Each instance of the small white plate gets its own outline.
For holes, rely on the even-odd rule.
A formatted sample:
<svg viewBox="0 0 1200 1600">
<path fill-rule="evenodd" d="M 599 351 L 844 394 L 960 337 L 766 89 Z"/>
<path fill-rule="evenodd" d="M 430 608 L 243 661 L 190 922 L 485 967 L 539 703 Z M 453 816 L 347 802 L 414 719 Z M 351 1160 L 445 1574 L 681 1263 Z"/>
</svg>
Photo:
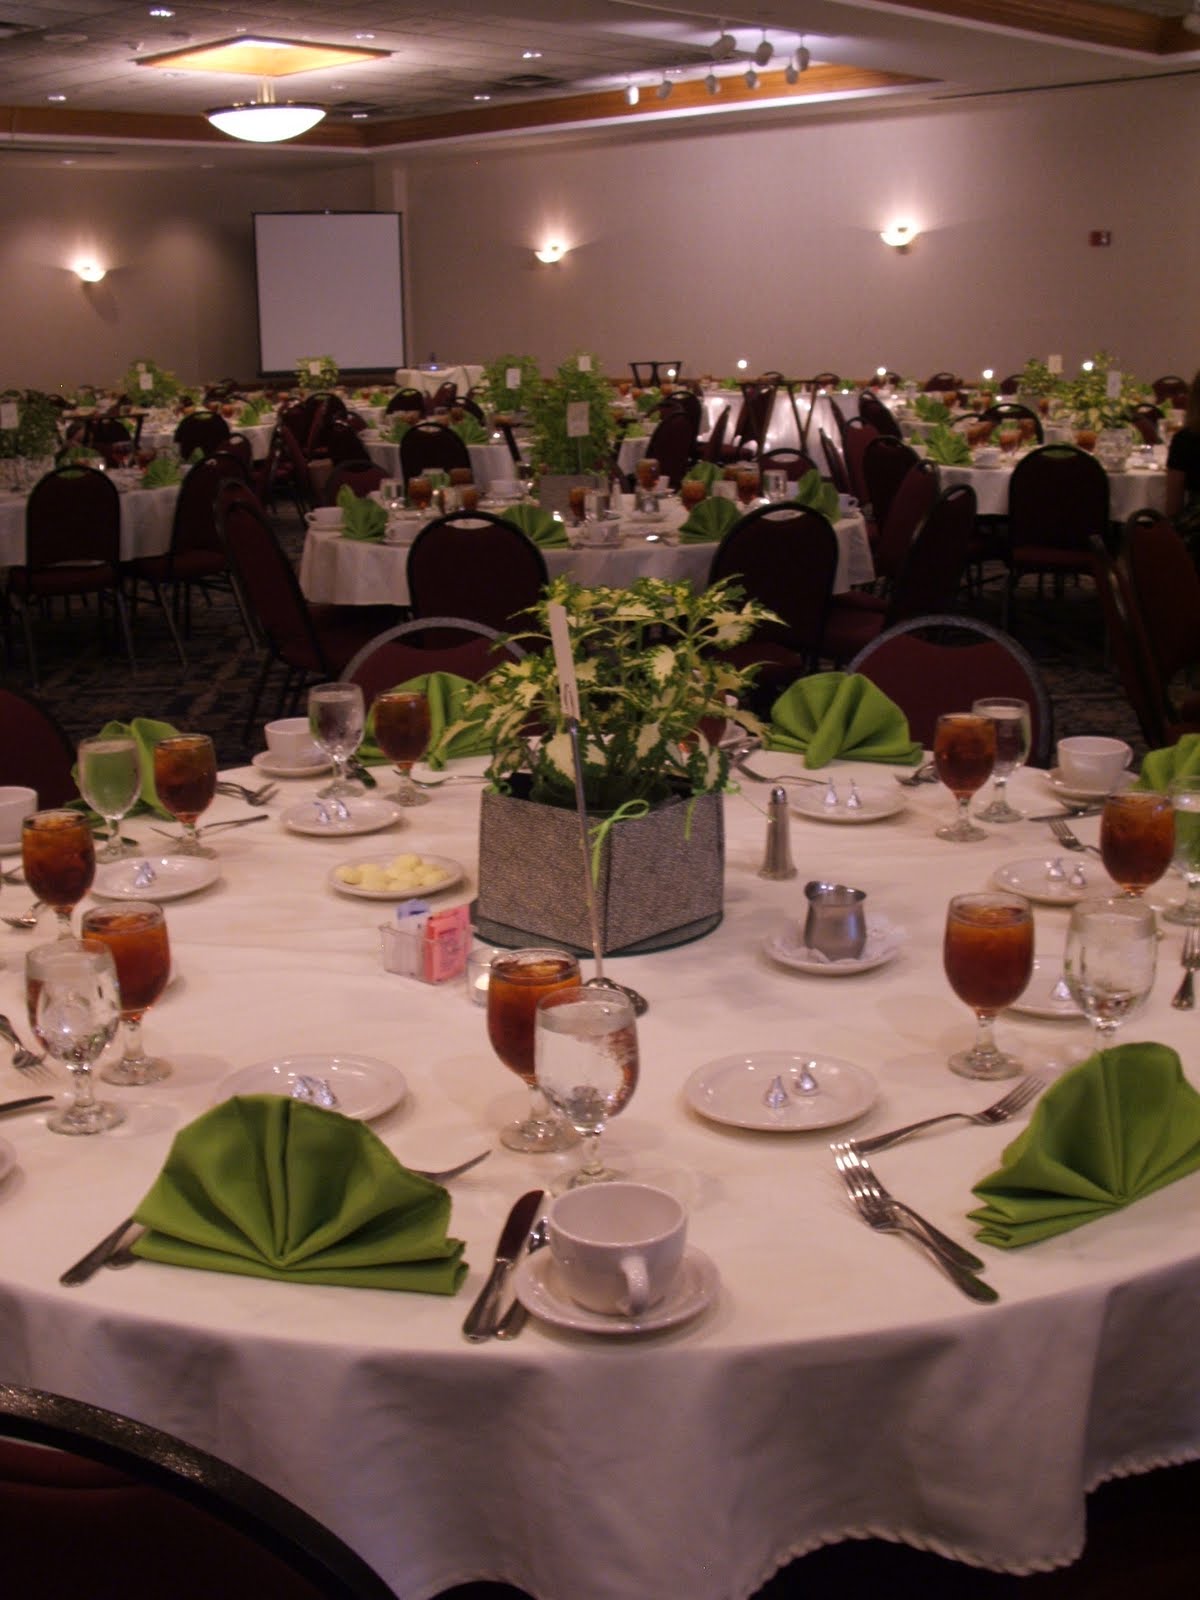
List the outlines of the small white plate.
<svg viewBox="0 0 1200 1600">
<path fill-rule="evenodd" d="M 394 859 L 394 855 L 359 858 L 341 863 L 329 872 L 327 881 L 330 887 L 344 895 L 366 899 L 398 901 L 435 895 L 454 887 L 463 880 L 465 870 L 460 862 L 443 856 L 419 853 L 423 863 L 443 868 L 449 875 L 437 884 L 425 887 L 408 889 L 369 889 L 343 881 L 336 875 L 344 867 L 360 867 L 370 865 L 385 867 Z"/>
<path fill-rule="evenodd" d="M 122 861 L 100 864 L 97 868 L 91 892 L 99 898 L 149 901 L 157 903 L 176 899 L 199 892 L 217 881 L 221 875 L 219 861 L 212 857 L 160 856 L 146 853 L 132 856 Z M 155 874 L 154 881 L 141 886 L 134 881 L 137 871 L 147 861 Z"/>
<path fill-rule="evenodd" d="M 1062 977 L 1061 962 L 1051 962 L 1035 957 L 1030 981 L 1021 997 L 1006 1009 L 1036 1017 L 1057 1020 L 1083 1020 L 1083 1013 L 1072 998 L 1055 997 L 1054 991 Z"/>
<path fill-rule="evenodd" d="M 789 804 L 793 812 L 811 819 L 837 824 L 859 824 L 885 819 L 905 809 L 907 805 L 907 794 L 893 782 L 889 788 L 857 785 L 861 807 L 849 808 L 846 803 L 850 793 L 848 782 L 844 780 L 839 784 L 835 778 L 834 785 L 838 800 L 836 805 L 825 805 L 827 789 L 810 784 L 789 786 Z"/>
<path fill-rule="evenodd" d="M 5 1140 L 0 1139 L 0 1184 L 6 1179 L 16 1167 L 17 1161 L 17 1154 L 15 1148 Z"/>
<path fill-rule="evenodd" d="M 19 832 L 11 837 L 0 838 L 0 855 L 13 854 L 20 854 L 22 850 L 22 836 Z"/>
<path fill-rule="evenodd" d="M 684 1083 L 684 1098 L 692 1108 L 710 1120 L 737 1127 L 774 1132 L 800 1132 L 837 1125 L 859 1117 L 873 1105 L 879 1093 L 874 1079 L 858 1065 L 836 1058 L 775 1051 L 731 1055 L 710 1062 L 695 1070 Z M 808 1065 L 820 1086 L 818 1092 L 806 1096 L 789 1093 L 789 1103 L 776 1111 L 768 1108 L 763 1101 L 776 1075 L 789 1085 L 793 1073 Z"/>
<path fill-rule="evenodd" d="M 1056 767 L 1049 770 L 1046 774 L 1048 785 L 1054 794 L 1069 799 L 1084 801 L 1103 801 L 1110 793 L 1119 793 L 1131 787 L 1137 780 L 1137 774 L 1128 770 L 1123 771 L 1116 784 L 1109 788 L 1090 788 L 1067 784 L 1062 777 L 1060 768 Z"/>
<path fill-rule="evenodd" d="M 320 837 L 336 837 L 364 834 L 378 831 L 391 825 L 403 815 L 403 808 L 387 800 L 371 796 L 360 796 L 343 801 L 349 814 L 346 818 L 338 818 L 330 810 L 328 822 L 321 822 L 313 801 L 296 805 L 281 814 L 281 820 L 290 831 Z M 321 802 L 328 809 L 328 802 Z"/>
<path fill-rule="evenodd" d="M 406 1079 L 397 1069 L 378 1059 L 359 1055 L 302 1054 L 259 1062 L 230 1074 L 216 1086 L 214 1104 L 236 1095 L 262 1093 L 290 1096 L 296 1078 L 305 1075 L 326 1078 L 339 1103 L 333 1109 L 352 1119 L 368 1121 L 389 1111 L 403 1100 L 407 1092 Z"/>
<path fill-rule="evenodd" d="M 993 881 L 998 888 L 1019 894 L 1037 903 L 1048 905 L 1072 906 L 1088 896 L 1107 896 L 1119 893 L 1118 887 L 1108 875 L 1097 857 L 1064 851 L 1060 857 L 1049 851 L 1045 856 L 1023 859 L 998 868 L 993 875 Z M 1061 880 L 1047 879 L 1047 866 L 1054 860 L 1061 860 L 1068 877 Z M 1085 886 L 1072 885 L 1069 880 L 1071 872 L 1081 863 L 1087 881 Z"/>
<path fill-rule="evenodd" d="M 294 765 L 281 761 L 269 751 L 263 751 L 253 755 L 251 763 L 257 770 L 269 776 L 279 778 L 297 778 L 322 775 L 331 770 L 331 762 L 324 758 L 315 762 Z"/>
<path fill-rule="evenodd" d="M 826 977 L 844 977 L 870 971 L 891 961 L 899 953 L 907 937 L 906 932 L 881 916 L 866 913 L 867 940 L 860 958 L 830 961 L 815 954 L 800 942 L 800 929 L 791 937 L 788 930 L 777 931 L 764 941 L 763 948 L 768 956 L 786 966 L 814 975 Z"/>
<path fill-rule="evenodd" d="M 556 1264 L 547 1248 L 523 1256 L 514 1277 L 515 1294 L 530 1313 L 550 1323 L 576 1331 L 606 1335 L 630 1335 L 669 1328 L 696 1316 L 714 1301 L 719 1288 L 719 1274 L 713 1261 L 695 1246 L 686 1246 L 678 1274 L 666 1297 L 636 1318 L 590 1311 L 571 1299 L 562 1285 Z"/>
</svg>

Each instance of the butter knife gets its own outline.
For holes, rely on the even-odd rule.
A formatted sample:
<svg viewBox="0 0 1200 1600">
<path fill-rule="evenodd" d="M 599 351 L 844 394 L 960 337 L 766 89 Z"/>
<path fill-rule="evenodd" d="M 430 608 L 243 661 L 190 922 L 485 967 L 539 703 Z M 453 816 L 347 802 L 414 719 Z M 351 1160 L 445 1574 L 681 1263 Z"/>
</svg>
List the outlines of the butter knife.
<svg viewBox="0 0 1200 1600">
<path fill-rule="evenodd" d="M 495 1338 L 506 1341 L 516 1338 L 527 1322 L 529 1313 L 523 1302 L 515 1296 L 510 1305 L 498 1322 L 495 1329 Z M 545 1247 L 548 1242 L 548 1237 L 546 1220 L 542 1218 L 535 1225 L 527 1239 L 524 1254 L 528 1256 Z"/>
<path fill-rule="evenodd" d="M 135 1224 L 132 1216 L 122 1222 L 60 1276 L 59 1283 L 65 1286 L 77 1286 L 87 1281 L 103 1267 L 109 1256 L 116 1252 L 128 1230 Z"/>
<path fill-rule="evenodd" d="M 6 1114 L 47 1103 L 54 1099 L 54 1095 L 37 1095 L 0 1103 L 0 1115 Z"/>
<path fill-rule="evenodd" d="M 468 1342 L 483 1342 L 491 1338 L 497 1324 L 504 1285 L 527 1240 L 544 1198 L 544 1190 L 535 1189 L 521 1196 L 511 1209 L 497 1243 L 493 1266 L 486 1282 L 464 1320 L 462 1331 Z"/>
</svg>

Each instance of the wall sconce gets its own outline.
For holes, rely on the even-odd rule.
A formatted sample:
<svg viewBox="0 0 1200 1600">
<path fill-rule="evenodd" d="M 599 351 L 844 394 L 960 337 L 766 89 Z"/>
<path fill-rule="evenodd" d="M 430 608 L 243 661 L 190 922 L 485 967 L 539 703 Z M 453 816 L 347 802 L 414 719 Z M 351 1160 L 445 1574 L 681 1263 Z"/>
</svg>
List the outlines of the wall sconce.
<svg viewBox="0 0 1200 1600">
<path fill-rule="evenodd" d="M 915 223 L 898 221 L 890 224 L 880 233 L 881 240 L 899 253 L 907 253 L 920 230 Z"/>
<path fill-rule="evenodd" d="M 94 261 L 90 260 L 81 260 L 73 264 L 72 269 L 80 280 L 85 283 L 97 283 L 103 280 L 106 275 L 106 269 Z"/>
<path fill-rule="evenodd" d="M 552 241 L 534 250 L 535 258 L 543 264 L 557 264 L 564 258 L 568 247 L 558 241 Z"/>
</svg>

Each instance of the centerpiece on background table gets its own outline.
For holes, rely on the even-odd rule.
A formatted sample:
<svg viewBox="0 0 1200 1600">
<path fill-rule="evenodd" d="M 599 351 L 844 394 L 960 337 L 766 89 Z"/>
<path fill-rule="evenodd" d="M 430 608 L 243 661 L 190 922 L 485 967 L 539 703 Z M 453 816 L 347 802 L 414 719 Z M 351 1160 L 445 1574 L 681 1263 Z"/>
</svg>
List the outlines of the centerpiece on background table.
<svg viewBox="0 0 1200 1600">
<path fill-rule="evenodd" d="M 594 354 L 580 351 L 568 358 L 551 377 L 537 385 L 528 406 L 532 435 L 530 457 L 538 479 L 538 501 L 545 508 L 566 515 L 570 506 L 570 488 L 607 483 L 615 439 L 615 424 L 611 409 L 613 391 Z"/>
<path fill-rule="evenodd" d="M 17 490 L 28 489 L 53 467 L 55 455 L 59 445 L 58 411 L 50 396 L 40 391 L 10 389 L 0 394 L 0 485 Z"/>
<path fill-rule="evenodd" d="M 296 363 L 296 387 L 303 392 L 308 392 L 335 388 L 340 380 L 340 372 L 337 363 L 331 355 L 321 355 L 299 358 Z"/>
<path fill-rule="evenodd" d="M 752 672 L 732 668 L 719 653 L 743 641 L 772 614 L 727 581 L 697 594 L 688 584 L 642 579 L 629 590 L 583 587 L 560 577 L 548 586 L 530 631 L 516 636 L 530 652 L 520 661 L 503 663 L 477 686 L 467 710 L 486 729 L 492 748 L 491 789 L 482 794 L 477 925 L 481 937 L 500 944 L 552 943 L 586 954 L 591 948 L 586 871 L 576 808 L 571 740 L 560 713 L 559 682 L 549 644 L 547 605 L 556 601 L 566 608 L 580 697 L 580 732 L 601 948 L 606 955 L 662 948 L 707 934 L 722 920 L 724 854 L 722 792 L 729 758 L 718 742 L 727 718 L 758 732 L 757 718 L 727 703 L 746 688 Z"/>
</svg>

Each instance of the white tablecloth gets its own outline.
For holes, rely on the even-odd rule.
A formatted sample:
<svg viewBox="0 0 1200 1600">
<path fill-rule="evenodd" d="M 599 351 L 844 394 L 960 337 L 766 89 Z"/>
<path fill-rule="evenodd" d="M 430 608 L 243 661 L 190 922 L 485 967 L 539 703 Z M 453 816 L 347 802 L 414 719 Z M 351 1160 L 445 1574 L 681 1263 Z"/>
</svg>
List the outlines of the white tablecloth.
<svg viewBox="0 0 1200 1600">
<path fill-rule="evenodd" d="M 815 399 L 815 413 L 811 422 L 807 420 L 814 405 L 813 396 L 796 388 L 796 403 L 801 427 L 808 426 L 807 453 L 824 474 L 824 463 L 820 449 L 819 430 L 823 430 L 837 444 L 841 436 L 828 397 L 823 390 Z M 801 448 L 801 438 L 787 390 L 781 387 L 776 392 L 766 434 L 766 449 L 780 447 Z M 702 437 L 706 437 L 727 405 L 732 409 L 725 439 L 729 442 L 737 425 L 743 397 L 740 390 L 710 390 L 703 398 Z M 858 392 L 834 392 L 832 396 L 846 420 L 858 415 Z"/>
<path fill-rule="evenodd" d="M 1132 468 L 1124 471 L 1107 473 L 1110 497 L 1110 521 L 1120 524 L 1136 511 L 1146 507 L 1160 511 L 1165 509 L 1166 477 L 1163 471 Z M 976 491 L 978 516 L 1007 516 L 1012 466 L 1001 465 L 993 468 L 942 466 L 938 468 L 941 485 L 946 488 L 959 484 L 969 484 Z"/>
<path fill-rule="evenodd" d="M 136 1205 L 159 1169 L 174 1130 L 211 1104 L 230 1071 L 290 1051 L 359 1051 L 402 1070 L 409 1097 L 374 1126 L 402 1160 L 444 1166 L 492 1144 L 525 1095 L 489 1050 L 482 1015 L 458 985 L 434 988 L 381 971 L 377 928 L 391 908 L 333 894 L 325 875 L 344 859 L 411 848 L 461 859 L 474 894 L 479 786 L 449 785 L 388 833 L 337 842 L 291 835 L 276 818 L 315 784 L 287 782 L 268 823 L 214 837 L 223 877 L 210 891 L 167 905 L 176 978 L 146 1023 L 147 1046 L 175 1061 L 171 1080 L 142 1090 L 105 1089 L 130 1112 L 123 1129 L 88 1140 L 52 1136 L 36 1112 L 2 1122 L 19 1167 L 0 1188 L 0 1377 L 92 1400 L 172 1430 L 259 1476 L 335 1528 L 409 1600 L 478 1576 L 509 1580 L 543 1600 L 741 1600 L 787 1557 L 848 1535 L 881 1534 L 1013 1573 L 1065 1563 L 1081 1547 L 1084 1492 L 1107 1476 L 1200 1456 L 1195 1340 L 1200 1283 L 1199 1174 L 1122 1212 L 1023 1251 L 982 1249 L 1000 1304 L 972 1305 L 907 1242 L 870 1232 L 848 1206 L 825 1142 L 843 1130 L 791 1136 L 749 1132 L 701 1120 L 681 1098 L 695 1067 L 733 1052 L 780 1049 L 852 1059 L 877 1080 L 879 1102 L 855 1127 L 870 1132 L 941 1111 L 985 1106 L 997 1088 L 952 1077 L 944 1062 L 973 1027 L 942 975 L 941 930 L 950 893 L 984 886 L 1000 864 L 1051 849 L 1047 827 L 1026 821 L 962 849 L 932 837 L 952 808 L 943 790 L 919 788 L 906 815 L 860 828 L 793 820 L 797 880 L 764 882 L 762 790 L 728 798 L 725 922 L 697 944 L 610 964 L 648 997 L 638 1092 L 609 1132 L 611 1159 L 683 1195 L 693 1241 L 720 1269 L 720 1298 L 697 1321 L 635 1341 L 583 1337 L 532 1321 L 516 1343 L 467 1346 L 459 1332 L 512 1199 L 572 1158 L 519 1157 L 501 1149 L 453 1186 L 453 1232 L 466 1240 L 471 1275 L 457 1298 L 281 1284 L 143 1263 L 64 1290 L 56 1275 Z M 815 978 L 774 965 L 759 949 L 765 936 L 799 914 L 808 875 L 861 885 L 872 908 L 907 928 L 908 943 L 894 964 L 849 980 Z M 940 1129 L 875 1158 L 886 1183 L 965 1242 L 971 1185 L 993 1168 L 1013 1129 L 961 1125 Z M 1174 1044 L 1198 1083 L 1193 1019 L 1169 1009 L 1181 936 L 1167 926 L 1155 998 L 1125 1034 Z M 1086 1027 L 1005 1016 L 998 1032 L 1032 1066 L 1053 1069 L 1087 1050 Z M 5 932 L 0 1008 L 23 1024 L 21 962 L 29 937 Z M 1065 913 L 1036 911 L 1038 950 L 1051 962 L 1060 955 Z M 1017 774 L 1015 800 L 1047 809 L 1050 790 L 1038 774 Z M 886 770 L 862 767 L 858 780 L 892 789 Z M 0 1076 L 9 1095 L 26 1085 L 5 1064 Z M 245 809 L 219 799 L 214 817 Z"/>
<path fill-rule="evenodd" d="M 266 458 L 275 425 L 275 420 L 256 425 L 241 427 L 232 417 L 227 419 L 231 432 L 240 433 L 249 442 L 254 460 L 261 460 Z M 143 448 L 159 450 L 174 443 L 174 429 L 158 432 L 144 432 L 140 441 Z"/>
<path fill-rule="evenodd" d="M 481 380 L 483 369 L 482 364 L 440 365 L 435 372 L 420 368 L 397 369 L 394 376 L 397 388 L 415 388 L 426 394 L 433 394 L 447 381 L 456 382 L 458 394 L 465 394 Z"/>
<path fill-rule="evenodd" d="M 175 505 L 179 490 L 177 485 L 148 490 L 136 489 L 121 494 L 121 536 L 120 553 L 123 560 L 164 553 L 169 546 Z M 26 496 L 0 492 L 0 568 L 22 564 L 25 559 L 25 520 Z"/>
<path fill-rule="evenodd" d="M 515 465 L 506 443 L 468 446 L 473 481 L 484 492 L 496 481 L 513 481 Z M 365 439 L 365 443 L 371 460 L 384 469 L 388 476 L 398 480 L 402 478 L 399 445 L 376 439 Z"/>
</svg>

